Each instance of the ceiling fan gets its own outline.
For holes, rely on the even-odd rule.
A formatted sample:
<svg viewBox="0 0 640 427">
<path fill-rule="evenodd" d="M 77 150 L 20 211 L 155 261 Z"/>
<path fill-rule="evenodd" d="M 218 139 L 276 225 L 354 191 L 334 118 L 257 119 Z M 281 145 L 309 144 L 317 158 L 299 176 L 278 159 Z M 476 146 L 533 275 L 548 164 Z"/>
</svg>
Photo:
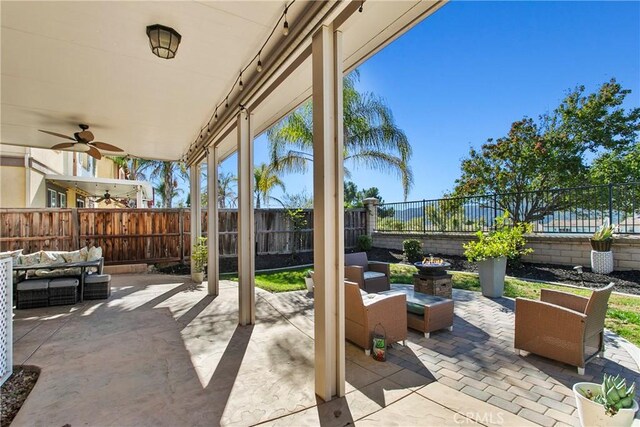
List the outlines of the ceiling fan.
<svg viewBox="0 0 640 427">
<path fill-rule="evenodd" d="M 101 159 L 102 156 L 99 149 L 112 152 L 124 152 L 121 148 L 115 146 L 104 142 L 94 141 L 94 136 L 92 132 L 88 130 L 89 126 L 85 124 L 79 124 L 81 131 L 73 133 L 73 137 L 51 131 L 43 130 L 38 131 L 55 136 L 73 141 L 71 142 L 57 144 L 51 147 L 51 149 L 58 150 L 66 149 L 74 147 L 77 144 L 82 144 L 85 146 L 87 154 L 97 159 Z"/>
<path fill-rule="evenodd" d="M 109 205 L 114 202 L 119 205 L 124 207 L 128 207 L 129 206 L 128 201 L 128 199 L 119 199 L 115 198 L 110 195 L 109 190 L 105 190 L 107 191 L 102 196 L 98 198 L 92 200 L 96 203 L 104 202 L 105 204 Z"/>
</svg>

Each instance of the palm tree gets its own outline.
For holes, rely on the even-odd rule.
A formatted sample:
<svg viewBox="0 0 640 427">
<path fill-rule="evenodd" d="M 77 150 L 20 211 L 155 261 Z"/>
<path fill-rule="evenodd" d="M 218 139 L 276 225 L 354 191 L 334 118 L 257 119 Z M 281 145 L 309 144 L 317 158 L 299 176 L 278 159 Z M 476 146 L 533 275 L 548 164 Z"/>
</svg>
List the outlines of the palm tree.
<svg viewBox="0 0 640 427">
<path fill-rule="evenodd" d="M 408 163 L 412 154 L 411 147 L 404 132 L 395 124 L 391 110 L 382 99 L 371 93 L 361 93 L 356 90 L 355 84 L 359 79 L 359 74 L 356 70 L 344 78 L 344 109 L 343 113 L 344 125 L 344 162 L 353 161 L 353 165 L 359 165 L 385 172 L 395 173 L 401 178 L 405 201 L 413 182 L 413 174 Z M 312 161 L 313 135 L 312 124 L 312 103 L 309 101 L 278 123 L 267 132 L 272 166 L 277 172 L 306 172 L 310 161 Z M 345 169 L 345 176 L 350 176 L 349 171 Z"/>
<path fill-rule="evenodd" d="M 145 179 L 144 174 L 140 172 L 147 167 L 146 165 L 153 161 L 134 157 L 132 157 L 128 156 L 119 156 L 111 157 L 111 160 L 120 168 L 124 171 L 125 175 L 125 179 L 132 180 Z"/>
<path fill-rule="evenodd" d="M 178 162 L 164 161 L 148 160 L 138 171 L 138 175 L 144 175 L 148 170 L 150 179 L 157 183 L 155 188 L 159 193 L 163 203 L 163 207 L 170 208 L 172 207 L 173 198 L 178 195 L 182 191 L 178 187 L 178 178 L 188 179 L 188 175 L 184 163 Z"/>
<path fill-rule="evenodd" d="M 237 177 L 231 173 L 223 173 L 225 172 L 219 174 L 218 179 L 218 204 L 219 208 L 231 207 L 235 207 L 237 203 L 237 195 L 233 188 L 233 184 L 237 181 Z"/>
<path fill-rule="evenodd" d="M 270 165 L 263 163 L 256 167 L 255 167 L 254 171 L 255 185 L 254 192 L 256 200 L 256 208 L 261 208 L 261 201 L 264 201 L 267 206 L 269 205 L 269 199 L 271 199 L 270 192 L 276 187 L 280 187 L 284 192 L 285 188 L 284 184 L 277 174 L 276 170 Z"/>
</svg>

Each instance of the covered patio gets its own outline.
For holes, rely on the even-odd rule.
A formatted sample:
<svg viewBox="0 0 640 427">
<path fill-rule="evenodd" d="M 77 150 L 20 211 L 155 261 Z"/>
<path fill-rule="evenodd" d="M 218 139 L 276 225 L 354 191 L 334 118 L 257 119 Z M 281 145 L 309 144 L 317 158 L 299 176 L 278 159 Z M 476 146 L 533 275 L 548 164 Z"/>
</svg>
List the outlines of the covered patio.
<svg viewBox="0 0 640 427">
<path fill-rule="evenodd" d="M 41 377 L 12 425 L 253 425 L 262 423 L 273 425 L 414 425 L 498 424 L 520 426 L 534 424 L 547 426 L 576 424 L 575 402 L 570 387 L 575 381 L 599 379 L 603 372 L 618 374 L 640 382 L 640 368 L 630 352 L 633 347 L 612 334 L 607 337 L 606 357 L 588 365 L 586 376 L 579 378 L 573 368 L 531 355 L 519 357 L 512 348 L 513 301 L 507 298 L 489 300 L 472 292 L 455 290 L 456 312 L 453 332 L 443 331 L 425 339 L 420 333 L 410 332 L 407 347 L 397 346 L 391 350 L 387 362 L 376 362 L 350 343 L 346 345 L 345 396 L 325 403 L 314 395 L 314 322 L 313 295 L 303 291 L 275 294 L 256 290 L 256 325 L 239 328 L 235 317 L 238 301 L 237 282 L 222 281 L 216 297 L 207 294 L 206 287 L 194 285 L 187 276 L 147 275 L 113 275 L 113 292 L 109 301 L 17 311 L 14 335 L 14 363 L 41 366 Z"/>
<path fill-rule="evenodd" d="M 115 144 L 132 156 L 162 160 L 183 160 L 190 167 L 191 247 L 201 234 L 200 211 L 201 192 L 200 165 L 206 160 L 208 168 L 209 297 L 219 296 L 217 222 L 217 164 L 237 151 L 238 162 L 238 312 L 229 313 L 226 320 L 244 326 L 256 324 L 254 213 L 253 209 L 253 139 L 313 95 L 314 256 L 315 264 L 314 347 L 315 395 L 326 401 L 345 395 L 343 189 L 343 76 L 441 7 L 445 1 L 398 1 L 388 2 L 292 0 L 260 2 L 16 2 L 2 5 L 2 143 L 40 148 L 52 148 L 51 134 L 38 131 L 44 129 L 62 134 L 79 123 L 89 124 L 101 140 Z M 149 29 L 159 24 L 172 30 L 174 58 L 169 61 L 156 57 L 150 49 Z"/>
</svg>

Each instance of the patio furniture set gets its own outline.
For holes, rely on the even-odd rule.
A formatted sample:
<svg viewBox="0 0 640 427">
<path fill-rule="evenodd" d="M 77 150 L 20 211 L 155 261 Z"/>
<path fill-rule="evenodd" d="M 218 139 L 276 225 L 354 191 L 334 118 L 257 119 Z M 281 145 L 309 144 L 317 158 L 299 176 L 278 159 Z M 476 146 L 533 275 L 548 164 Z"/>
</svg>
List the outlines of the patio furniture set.
<svg viewBox="0 0 640 427">
<path fill-rule="evenodd" d="M 423 292 L 443 293 L 441 284 L 427 289 L 413 285 L 390 284 L 390 265 L 385 263 L 369 262 L 365 253 L 345 254 L 345 295 L 346 339 L 364 349 L 368 355 L 371 350 L 375 326 L 379 324 L 386 330 L 387 343 L 404 342 L 407 337 L 407 327 L 424 333 L 425 338 L 429 338 L 431 332 L 443 329 L 453 330 L 454 300 L 436 295 L 429 295 Z M 604 354 L 604 324 L 609 298 L 614 287 L 613 283 L 601 289 L 595 290 L 589 298 L 559 291 L 542 289 L 540 301 L 516 297 L 515 304 L 514 349 L 521 354 L 525 351 L 577 367 L 578 375 L 584 375 L 585 364 L 593 358 Z"/>
<path fill-rule="evenodd" d="M 22 255 L 22 250 L 0 253 L 0 258 L 9 257 L 13 258 L 13 278 L 16 309 L 22 309 L 72 304 L 88 299 L 107 299 L 110 295 L 111 276 L 103 273 L 104 261 L 100 247 L 85 248 L 75 251 L 41 251 L 26 255 Z"/>
</svg>

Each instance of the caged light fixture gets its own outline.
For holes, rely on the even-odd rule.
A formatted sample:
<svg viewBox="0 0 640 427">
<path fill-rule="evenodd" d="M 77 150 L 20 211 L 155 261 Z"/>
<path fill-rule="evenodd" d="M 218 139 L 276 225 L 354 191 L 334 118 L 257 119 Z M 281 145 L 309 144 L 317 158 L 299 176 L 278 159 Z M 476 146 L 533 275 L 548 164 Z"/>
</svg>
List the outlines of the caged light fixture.
<svg viewBox="0 0 640 427">
<path fill-rule="evenodd" d="M 179 45 L 181 41 L 181 36 L 175 29 L 158 24 L 147 26 L 146 31 L 152 52 L 157 56 L 164 59 L 171 59 L 175 57 Z"/>
</svg>

